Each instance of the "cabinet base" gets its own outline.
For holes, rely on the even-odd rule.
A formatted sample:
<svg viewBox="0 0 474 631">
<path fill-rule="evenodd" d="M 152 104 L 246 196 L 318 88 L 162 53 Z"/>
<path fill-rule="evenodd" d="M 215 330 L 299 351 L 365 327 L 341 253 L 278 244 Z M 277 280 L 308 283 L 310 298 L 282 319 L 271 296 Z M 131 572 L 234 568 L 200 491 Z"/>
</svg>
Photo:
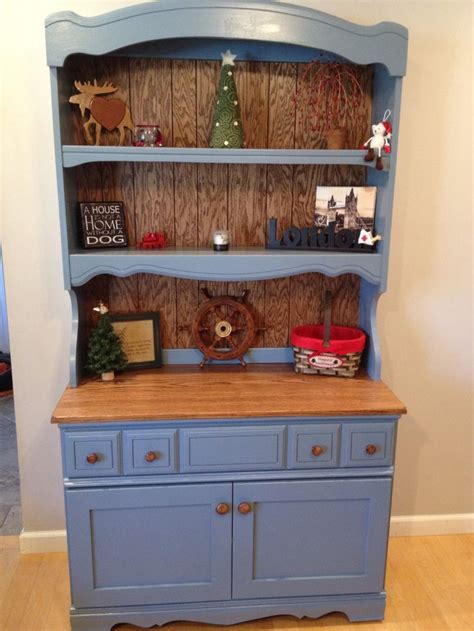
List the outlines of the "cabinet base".
<svg viewBox="0 0 474 631">
<path fill-rule="evenodd" d="M 70 618 L 72 631 L 109 631 L 116 624 L 131 624 L 144 627 L 156 625 L 160 626 L 173 621 L 185 621 L 224 625 L 230 625 L 255 619 L 278 615 L 290 615 L 300 618 L 317 618 L 332 612 L 340 612 L 346 615 L 351 622 L 356 621 L 383 620 L 386 598 L 385 591 L 374 594 L 345 595 L 298 598 L 283 598 L 268 600 L 250 600 L 203 603 L 178 604 L 144 607 L 127 607 L 108 609 L 79 609 L 71 608 Z"/>
</svg>

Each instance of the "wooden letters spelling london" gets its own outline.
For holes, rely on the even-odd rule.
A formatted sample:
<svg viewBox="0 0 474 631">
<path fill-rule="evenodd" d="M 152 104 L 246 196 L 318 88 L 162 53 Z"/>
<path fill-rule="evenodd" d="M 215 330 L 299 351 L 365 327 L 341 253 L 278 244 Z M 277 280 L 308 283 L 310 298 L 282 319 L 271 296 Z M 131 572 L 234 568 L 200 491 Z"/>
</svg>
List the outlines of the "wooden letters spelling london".
<svg viewBox="0 0 474 631">
<path fill-rule="evenodd" d="M 335 227 L 335 222 L 329 223 L 327 227 L 319 227 L 315 226 L 302 228 L 291 226 L 284 231 L 282 237 L 277 236 L 277 218 L 270 218 L 268 221 L 266 249 L 318 250 L 323 249 L 329 250 L 372 251 L 375 249 L 371 246 L 364 245 L 358 243 L 360 231 L 346 228 L 336 232 Z"/>
</svg>

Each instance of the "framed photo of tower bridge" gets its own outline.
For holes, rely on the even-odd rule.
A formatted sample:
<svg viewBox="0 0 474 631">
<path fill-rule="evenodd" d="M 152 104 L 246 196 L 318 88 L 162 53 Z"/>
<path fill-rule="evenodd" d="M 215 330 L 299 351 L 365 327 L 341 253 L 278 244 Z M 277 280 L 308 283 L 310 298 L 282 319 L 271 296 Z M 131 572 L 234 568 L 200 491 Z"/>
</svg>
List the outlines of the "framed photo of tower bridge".
<svg viewBox="0 0 474 631">
<path fill-rule="evenodd" d="M 376 187 L 340 186 L 316 186 L 316 200 L 314 216 L 314 222 L 317 227 L 325 228 L 335 221 L 335 233 L 343 229 L 358 230 L 363 229 L 373 233 L 375 216 L 376 194 Z"/>
</svg>

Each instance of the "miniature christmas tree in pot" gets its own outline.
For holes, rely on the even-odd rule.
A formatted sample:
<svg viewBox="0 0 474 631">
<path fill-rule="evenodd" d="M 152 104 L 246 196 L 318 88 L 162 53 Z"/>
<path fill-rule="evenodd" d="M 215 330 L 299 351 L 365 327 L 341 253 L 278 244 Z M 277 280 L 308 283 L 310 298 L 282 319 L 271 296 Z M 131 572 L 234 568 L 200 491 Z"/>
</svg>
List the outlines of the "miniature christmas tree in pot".
<svg viewBox="0 0 474 631">
<path fill-rule="evenodd" d="M 222 54 L 222 65 L 212 126 L 210 143 L 210 147 L 215 148 L 242 148 L 244 145 L 244 140 L 240 108 L 234 77 L 234 62 L 236 55 L 232 55 L 229 50 Z"/>
<path fill-rule="evenodd" d="M 94 311 L 98 311 L 100 315 L 98 324 L 91 334 L 89 341 L 87 359 L 87 368 L 91 371 L 101 375 L 103 381 L 112 381 L 114 378 L 114 371 L 120 371 L 125 369 L 128 363 L 126 355 L 122 348 L 121 340 L 114 331 L 108 311 L 108 309 L 101 301 L 98 307 L 94 307 Z"/>
</svg>

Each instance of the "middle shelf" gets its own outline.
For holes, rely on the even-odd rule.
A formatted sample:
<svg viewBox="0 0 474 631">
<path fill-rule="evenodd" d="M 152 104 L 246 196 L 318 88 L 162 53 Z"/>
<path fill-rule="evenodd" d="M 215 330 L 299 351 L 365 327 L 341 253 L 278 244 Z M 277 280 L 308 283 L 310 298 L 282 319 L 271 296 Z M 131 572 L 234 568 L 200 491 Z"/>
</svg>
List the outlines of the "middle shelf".
<svg viewBox="0 0 474 631">
<path fill-rule="evenodd" d="M 382 254 L 370 252 L 352 252 L 278 251 L 256 247 L 254 248 L 235 248 L 225 252 L 217 252 L 207 249 L 189 248 L 185 249 L 171 248 L 160 250 L 119 249 L 91 251 L 75 250 L 69 256 L 72 286 L 80 286 L 99 274 L 108 274 L 123 277 L 138 273 L 149 273 L 186 279 L 214 281 L 261 280 L 291 276 L 311 272 L 318 272 L 330 276 L 336 276 L 346 273 L 355 273 L 373 285 L 381 281 Z"/>
</svg>

